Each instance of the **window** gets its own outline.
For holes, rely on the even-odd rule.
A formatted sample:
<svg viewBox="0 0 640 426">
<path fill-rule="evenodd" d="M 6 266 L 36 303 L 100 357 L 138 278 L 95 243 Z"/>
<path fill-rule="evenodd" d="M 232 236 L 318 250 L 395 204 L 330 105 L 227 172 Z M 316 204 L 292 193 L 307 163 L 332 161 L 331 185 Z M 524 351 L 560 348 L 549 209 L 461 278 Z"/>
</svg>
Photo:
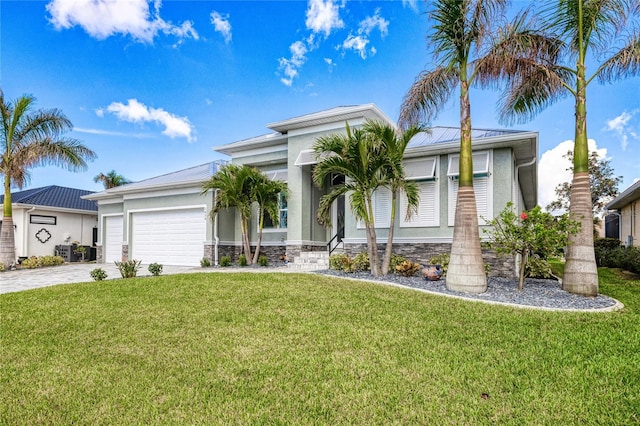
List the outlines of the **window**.
<svg viewBox="0 0 640 426">
<path fill-rule="evenodd" d="M 473 182 L 478 216 L 478 224 L 483 225 L 493 218 L 492 201 L 492 183 L 490 170 L 491 156 L 491 151 L 473 153 L 473 172 L 474 178 Z M 454 226 L 457 201 L 459 168 L 459 154 L 449 156 L 449 161 L 448 174 L 449 178 L 448 191 L 448 226 Z"/>
<path fill-rule="evenodd" d="M 398 213 L 400 216 L 400 227 L 416 227 L 439 226 L 439 188 L 436 180 L 437 166 L 437 158 L 431 158 L 407 161 L 404 163 L 406 179 L 417 182 L 420 200 L 417 210 L 408 221 L 406 219 L 407 199 L 404 193 L 400 194 L 400 208 Z"/>
<path fill-rule="evenodd" d="M 55 225 L 57 224 L 57 218 L 56 216 L 34 215 L 30 215 L 30 223 L 33 224 Z"/>
<path fill-rule="evenodd" d="M 380 187 L 372 194 L 372 201 L 374 213 L 374 224 L 375 228 L 389 228 L 391 209 L 391 192 L 388 188 Z M 358 219 L 357 228 L 364 228 L 364 222 Z"/>
<path fill-rule="evenodd" d="M 269 215 L 265 213 L 264 220 L 264 229 L 286 229 L 287 227 L 288 211 L 288 207 L 286 197 L 279 193 L 279 198 L 278 202 L 279 208 L 279 224 L 276 228 L 273 223 Z"/>
</svg>

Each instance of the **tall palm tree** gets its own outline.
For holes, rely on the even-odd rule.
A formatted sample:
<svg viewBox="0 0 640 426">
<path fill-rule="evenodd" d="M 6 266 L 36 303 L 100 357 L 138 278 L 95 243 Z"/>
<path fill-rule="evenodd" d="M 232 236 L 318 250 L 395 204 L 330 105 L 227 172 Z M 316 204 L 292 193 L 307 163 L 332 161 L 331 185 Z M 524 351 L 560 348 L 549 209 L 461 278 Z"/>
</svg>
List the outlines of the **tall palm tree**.
<svg viewBox="0 0 640 426">
<path fill-rule="evenodd" d="M 280 201 L 281 197 L 286 197 L 287 191 L 287 183 L 277 180 L 271 180 L 261 174 L 255 181 L 253 188 L 253 197 L 258 206 L 258 224 L 257 241 L 255 250 L 252 261 L 253 264 L 257 263 L 258 261 L 262 238 L 264 225 L 265 214 L 269 216 L 274 226 L 278 225 L 280 221 Z"/>
<path fill-rule="evenodd" d="M 487 287 L 480 242 L 475 194 L 473 187 L 472 145 L 471 134 L 471 114 L 469 88 L 474 84 L 485 85 L 480 65 L 485 50 L 493 41 L 494 28 L 504 17 L 507 0 L 438 0 L 433 2 L 433 10 L 430 15 L 434 23 L 433 31 L 428 37 L 437 64 L 434 69 L 425 71 L 420 74 L 404 98 L 399 121 L 402 126 L 415 123 L 421 118 L 431 121 L 459 86 L 460 129 L 459 185 L 455 218 L 455 225 L 446 283 L 450 290 L 478 293 L 486 291 Z"/>
<path fill-rule="evenodd" d="M 100 173 L 94 177 L 94 182 L 102 182 L 106 190 L 114 187 L 121 186 L 132 182 L 126 178 L 122 175 L 118 174 L 115 170 L 112 170 L 106 174 Z"/>
<path fill-rule="evenodd" d="M 415 213 L 420 202 L 417 183 L 406 180 L 403 163 L 405 150 L 413 137 L 422 130 L 414 125 L 403 131 L 378 121 L 367 121 L 362 128 L 367 137 L 372 138 L 379 145 L 387 163 L 383 169 L 383 178 L 386 182 L 385 186 L 389 188 L 391 192 L 390 224 L 384 256 L 381 265 L 381 275 L 387 275 L 393 249 L 393 242 L 397 202 L 397 197 L 400 192 L 404 193 L 407 199 L 407 209 L 404 214 L 408 219 Z"/>
<path fill-rule="evenodd" d="M 587 131 L 587 86 L 596 79 L 601 83 L 611 82 L 621 78 L 640 74 L 640 30 L 632 25 L 634 16 L 640 15 L 640 2 L 628 0 L 555 0 L 546 2 L 541 15 L 542 23 L 538 28 L 530 23 L 525 23 L 536 37 L 525 44 L 508 45 L 501 47 L 500 56 L 507 55 L 515 59 L 507 63 L 509 67 L 504 70 L 509 80 L 509 96 L 505 98 L 502 107 L 503 117 L 529 118 L 560 98 L 571 96 L 575 101 L 575 134 L 570 206 L 570 216 L 581 223 L 580 232 L 569 237 L 562 288 L 569 292 L 594 297 L 598 292 L 598 278 L 593 243 L 592 199 L 590 194 L 589 157 Z M 589 75 L 586 70 L 588 60 L 595 70 Z"/>
<path fill-rule="evenodd" d="M 383 183 L 383 168 L 385 164 L 380 146 L 373 138 L 368 137 L 362 129 L 353 129 L 346 123 L 346 133 L 324 136 L 319 138 L 315 141 L 314 150 L 321 160 L 316 166 L 313 173 L 313 180 L 318 187 L 322 187 L 327 178 L 334 173 L 345 175 L 345 183 L 332 189 L 329 193 L 322 197 L 319 204 L 318 218 L 326 224 L 330 224 L 331 206 L 340 196 L 349 194 L 350 206 L 355 217 L 364 223 L 367 240 L 367 244 L 372 274 L 377 276 L 381 274 L 377 244 L 377 240 L 374 219 L 373 194 Z"/>
<path fill-rule="evenodd" d="M 59 109 L 53 109 L 32 111 L 36 99 L 30 95 L 24 95 L 12 102 L 6 101 L 0 88 L 0 112 L 2 116 L 2 124 L 0 144 L 1 153 L 0 172 L 4 178 L 4 190 L 3 223 L 0 233 L 0 262 L 7 266 L 15 261 L 15 239 L 12 214 L 11 187 L 15 186 L 21 189 L 28 181 L 30 168 L 48 164 L 60 166 L 73 171 L 87 169 L 86 161 L 94 159 L 96 154 L 78 140 L 62 136 L 66 132 L 72 130 L 72 123 Z"/>
<path fill-rule="evenodd" d="M 251 167 L 245 165 L 227 164 L 219 169 L 217 173 L 202 185 L 203 194 L 210 190 L 218 190 L 215 200 L 215 204 L 211 212 L 212 215 L 224 209 L 236 208 L 240 215 L 241 232 L 244 252 L 248 259 L 251 260 L 251 251 L 249 235 L 250 228 L 249 228 L 253 198 L 252 188 L 257 175 L 260 175 L 259 171 Z"/>
</svg>

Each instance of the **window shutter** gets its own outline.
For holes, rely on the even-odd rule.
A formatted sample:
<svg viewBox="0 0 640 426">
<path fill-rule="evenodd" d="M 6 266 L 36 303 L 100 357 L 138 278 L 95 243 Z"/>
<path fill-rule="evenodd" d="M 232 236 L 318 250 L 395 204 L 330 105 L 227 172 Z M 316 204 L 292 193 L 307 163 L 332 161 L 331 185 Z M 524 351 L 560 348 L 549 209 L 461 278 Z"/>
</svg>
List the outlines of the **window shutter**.
<svg viewBox="0 0 640 426">
<path fill-rule="evenodd" d="M 476 205 L 478 216 L 478 223 L 483 226 L 487 222 L 484 218 L 491 220 L 490 200 L 489 191 L 489 177 L 485 176 L 481 177 L 476 177 L 473 182 L 476 201 Z M 455 222 L 455 215 L 457 202 L 458 180 L 449 180 L 448 221 L 450 226 L 454 226 Z"/>
<path fill-rule="evenodd" d="M 409 220 L 405 220 L 405 215 L 408 203 L 406 195 L 403 193 L 400 197 L 400 210 L 398 213 L 401 217 L 401 226 L 412 227 L 433 226 L 437 226 L 439 221 L 439 201 L 437 198 L 436 182 L 432 181 L 430 182 L 420 182 L 418 185 L 420 201 L 417 212 Z"/>
<path fill-rule="evenodd" d="M 374 223 L 376 228 L 388 228 L 390 219 L 391 207 L 391 191 L 386 188 L 378 188 L 374 193 L 374 198 L 373 202 L 374 210 Z"/>
</svg>

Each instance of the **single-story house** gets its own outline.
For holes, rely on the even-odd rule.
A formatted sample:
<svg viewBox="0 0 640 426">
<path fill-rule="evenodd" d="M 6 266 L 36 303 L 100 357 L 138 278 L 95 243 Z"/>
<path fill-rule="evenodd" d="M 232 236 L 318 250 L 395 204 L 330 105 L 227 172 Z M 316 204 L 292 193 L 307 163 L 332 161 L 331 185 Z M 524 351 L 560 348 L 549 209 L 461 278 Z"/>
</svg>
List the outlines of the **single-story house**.
<svg viewBox="0 0 640 426">
<path fill-rule="evenodd" d="M 97 240 L 97 229 L 98 207 L 96 202 L 81 198 L 94 193 L 91 191 L 52 185 L 44 187 L 30 189 L 12 193 L 13 218 L 15 233 L 16 259 L 33 256 L 56 255 L 56 245 L 70 245 L 73 241 L 85 246 L 93 246 Z M 0 203 L 4 202 L 4 195 L 0 195 Z"/>
<path fill-rule="evenodd" d="M 627 246 L 632 246 L 637 245 L 640 240 L 640 229 L 639 231 L 640 221 L 638 218 L 640 215 L 640 180 L 638 180 L 620 194 L 606 206 L 607 210 L 616 212 L 615 214 L 618 218 L 619 229 L 616 236 Z M 613 216 L 610 213 L 608 217 Z"/>
<path fill-rule="evenodd" d="M 216 171 L 216 162 L 92 194 L 86 198 L 99 202 L 99 256 L 106 262 L 126 258 L 175 264 L 197 265 L 204 256 L 215 262 L 219 256 L 228 255 L 236 259 L 242 248 L 240 225 L 236 212 L 222 212 L 211 221 L 208 216 L 216 194 L 212 191 L 202 195 L 201 184 Z M 290 260 L 304 252 L 316 251 L 325 252 L 341 240 L 340 246 L 348 253 L 363 251 L 366 244 L 365 229 L 351 214 L 348 198 L 334 204 L 332 226 L 327 229 L 315 219 L 320 198 L 334 185 L 340 184 L 345 178 L 337 175 L 321 189 L 312 183 L 312 170 L 317 161 L 312 148 L 317 137 L 345 131 L 345 123 L 355 128 L 370 119 L 395 125 L 376 105 L 366 104 L 338 107 L 268 124 L 271 133 L 215 147 L 215 151 L 229 156 L 232 163 L 255 166 L 272 178 L 288 182 L 288 197 L 281 200 L 280 226 L 264 228 L 262 251 L 274 262 L 286 254 Z M 397 215 L 395 226 L 394 251 L 425 264 L 431 255 L 449 251 L 453 233 L 459 154 L 459 128 L 436 127 L 413 138 L 406 152 L 406 177 L 419 182 L 421 199 L 418 214 L 406 222 L 402 213 Z M 537 203 L 537 175 L 538 133 L 507 130 L 473 129 L 475 188 L 481 225 L 492 218 L 511 200 L 519 210 L 533 208 Z M 390 205 L 389 193 L 381 189 L 375 195 L 379 244 L 386 243 Z M 512 261 L 502 264 L 494 256 L 491 261 L 494 272 L 512 268 Z M 256 242 L 257 218 L 251 230 L 251 241 Z M 401 210 L 405 200 L 399 199 Z"/>
</svg>

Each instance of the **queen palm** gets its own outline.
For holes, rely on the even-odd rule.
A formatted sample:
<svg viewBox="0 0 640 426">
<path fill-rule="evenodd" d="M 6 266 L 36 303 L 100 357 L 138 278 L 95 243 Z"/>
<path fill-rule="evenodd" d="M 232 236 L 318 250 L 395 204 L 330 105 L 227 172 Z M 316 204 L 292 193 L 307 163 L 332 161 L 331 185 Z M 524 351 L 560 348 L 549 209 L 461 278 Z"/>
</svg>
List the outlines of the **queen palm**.
<svg viewBox="0 0 640 426">
<path fill-rule="evenodd" d="M 372 138 L 368 137 L 362 129 L 353 129 L 347 124 L 345 133 L 325 136 L 318 138 L 313 147 L 316 154 L 323 157 L 316 166 L 313 173 L 313 180 L 318 187 L 322 187 L 327 178 L 333 173 L 345 175 L 345 183 L 334 188 L 319 201 L 318 218 L 326 224 L 330 224 L 331 205 L 341 196 L 349 194 L 350 206 L 355 217 L 364 223 L 372 275 L 380 275 L 380 265 L 377 247 L 377 239 L 374 220 L 373 195 L 376 190 L 384 184 L 383 171 L 385 164 L 380 145 Z"/>
<path fill-rule="evenodd" d="M 121 186 L 132 182 L 126 178 L 122 175 L 118 174 L 115 170 L 112 170 L 106 174 L 100 173 L 94 177 L 94 182 L 102 182 L 106 190 L 114 187 Z"/>
<path fill-rule="evenodd" d="M 592 199 L 590 194 L 589 157 L 587 133 L 587 86 L 595 80 L 604 83 L 640 73 L 640 33 L 637 29 L 625 32 L 627 25 L 640 10 L 638 2 L 622 0 L 557 0 L 546 2 L 542 15 L 542 27 L 535 32 L 538 41 L 524 45 L 505 46 L 506 54 L 516 59 L 509 62 L 510 69 L 505 69 L 506 74 L 512 76 L 509 82 L 510 95 L 505 99 L 502 108 L 504 117 L 528 118 L 562 97 L 571 96 L 575 101 L 575 134 L 573 162 L 573 176 L 570 199 L 570 216 L 581 223 L 580 232 L 569 237 L 563 281 L 563 289 L 573 293 L 591 296 L 598 294 L 598 278 L 593 243 Z M 593 61 L 595 70 L 592 74 L 587 74 L 587 61 Z M 540 55 L 540 51 L 552 53 L 555 48 L 555 55 Z M 545 49 L 538 49 L 543 44 Z"/>
<path fill-rule="evenodd" d="M 13 102 L 5 100 L 2 90 L 0 90 L 0 111 L 2 115 L 2 136 L 0 140 L 1 157 L 0 164 L 0 173 L 4 178 L 3 225 L 0 232 L 0 263 L 8 265 L 15 261 L 15 239 L 12 212 L 11 186 L 22 188 L 29 180 L 29 169 L 39 166 L 49 164 L 61 166 L 73 171 L 87 169 L 86 161 L 95 158 L 95 153 L 77 140 L 62 136 L 66 132 L 72 130 L 72 125 L 69 119 L 58 109 L 32 111 L 36 99 L 29 95 L 23 95 Z"/>
<path fill-rule="evenodd" d="M 406 218 L 410 218 L 416 210 L 420 201 L 418 191 L 418 187 L 415 182 L 406 180 L 403 163 L 404 155 L 407 147 L 412 138 L 421 131 L 421 127 L 413 126 L 403 131 L 378 121 L 367 121 L 362 128 L 367 137 L 374 139 L 382 152 L 386 161 L 383 171 L 383 177 L 386 186 L 391 192 L 391 199 L 390 224 L 384 256 L 381 265 L 381 275 L 387 275 L 393 250 L 393 243 L 398 194 L 402 192 L 407 197 L 407 209 L 404 213 Z"/>
<path fill-rule="evenodd" d="M 460 129 L 459 185 L 456 207 L 454 232 L 446 283 L 450 290 L 479 293 L 486 291 L 487 287 L 479 235 L 477 211 L 473 181 L 470 96 L 468 91 L 473 84 L 486 85 L 482 64 L 484 50 L 491 44 L 494 26 L 503 19 L 507 0 L 439 0 L 433 2 L 433 10 L 430 15 L 434 23 L 433 31 L 428 37 L 436 62 L 435 68 L 421 73 L 405 96 L 401 109 L 400 124 L 404 126 L 415 123 L 421 118 L 431 121 L 459 86 Z"/>
</svg>

